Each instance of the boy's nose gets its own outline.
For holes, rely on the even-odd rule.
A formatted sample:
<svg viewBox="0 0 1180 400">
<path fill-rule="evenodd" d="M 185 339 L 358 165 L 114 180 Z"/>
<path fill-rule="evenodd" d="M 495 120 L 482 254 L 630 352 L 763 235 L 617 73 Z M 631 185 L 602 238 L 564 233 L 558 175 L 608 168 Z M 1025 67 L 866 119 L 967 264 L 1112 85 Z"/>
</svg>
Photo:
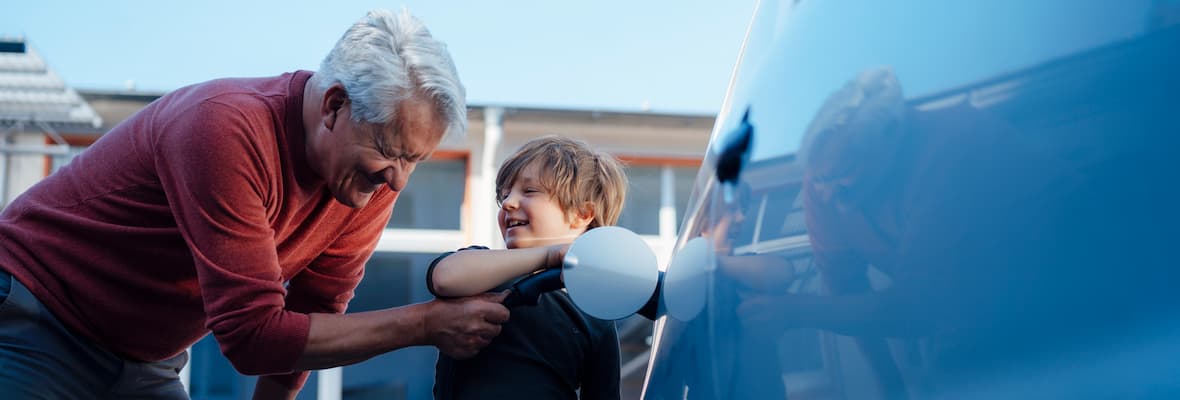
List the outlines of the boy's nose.
<svg viewBox="0 0 1180 400">
<path fill-rule="evenodd" d="M 509 193 L 506 197 L 502 199 L 501 204 L 501 208 L 508 210 L 512 210 L 518 208 L 518 200 L 516 196 L 511 193 Z"/>
</svg>

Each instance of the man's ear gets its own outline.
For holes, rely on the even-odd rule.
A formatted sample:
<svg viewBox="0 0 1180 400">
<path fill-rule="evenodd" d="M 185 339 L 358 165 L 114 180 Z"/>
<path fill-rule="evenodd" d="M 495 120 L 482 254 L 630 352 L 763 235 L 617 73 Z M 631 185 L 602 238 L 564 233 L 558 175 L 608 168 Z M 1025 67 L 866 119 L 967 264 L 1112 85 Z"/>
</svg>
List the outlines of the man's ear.
<svg viewBox="0 0 1180 400">
<path fill-rule="evenodd" d="M 594 219 L 595 215 L 593 204 L 586 202 L 579 209 L 575 211 L 571 217 L 570 225 L 574 228 L 585 228 L 589 226 Z"/>
<path fill-rule="evenodd" d="M 325 91 L 321 105 L 321 113 L 324 126 L 329 130 L 333 129 L 340 112 L 348 103 L 348 96 L 342 84 L 336 83 L 331 86 Z"/>
</svg>

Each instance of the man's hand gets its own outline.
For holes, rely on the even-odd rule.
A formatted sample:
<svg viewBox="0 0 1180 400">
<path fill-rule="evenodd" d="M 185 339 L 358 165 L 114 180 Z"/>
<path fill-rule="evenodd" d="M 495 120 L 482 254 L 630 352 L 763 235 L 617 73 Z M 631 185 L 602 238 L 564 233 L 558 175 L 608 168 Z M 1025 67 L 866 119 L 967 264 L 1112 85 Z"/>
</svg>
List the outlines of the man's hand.
<svg viewBox="0 0 1180 400">
<path fill-rule="evenodd" d="M 508 292 L 488 293 L 457 299 L 437 299 L 428 303 L 429 307 L 424 318 L 425 335 L 429 343 L 438 348 L 440 352 L 455 359 L 466 359 L 474 356 L 500 333 L 502 323 L 507 322 L 509 315 L 508 309 L 501 304 Z"/>
<path fill-rule="evenodd" d="M 796 325 L 799 316 L 793 312 L 793 303 L 797 302 L 798 296 L 789 294 L 750 293 L 742 297 L 736 309 L 736 314 L 741 325 L 745 329 L 751 331 L 773 332 L 780 333 L 786 330 L 798 327 Z"/>
</svg>

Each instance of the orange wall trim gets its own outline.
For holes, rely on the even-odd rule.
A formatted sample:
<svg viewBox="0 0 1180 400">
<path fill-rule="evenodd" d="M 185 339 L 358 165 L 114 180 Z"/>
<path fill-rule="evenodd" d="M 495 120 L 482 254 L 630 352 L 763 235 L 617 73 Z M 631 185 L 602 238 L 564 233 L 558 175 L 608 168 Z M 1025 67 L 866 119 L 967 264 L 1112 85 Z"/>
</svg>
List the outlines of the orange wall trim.
<svg viewBox="0 0 1180 400">
<path fill-rule="evenodd" d="M 664 165 L 676 167 L 699 167 L 702 160 L 694 158 L 676 158 L 666 157 L 662 158 L 627 156 L 615 156 L 621 161 L 628 165 L 645 166 L 664 166 Z"/>
<path fill-rule="evenodd" d="M 62 134 L 62 136 L 68 145 L 74 147 L 88 147 L 96 142 L 101 137 L 94 135 L 70 134 Z M 52 156 L 47 155 L 43 157 L 43 177 L 47 177 L 52 171 Z M 57 144 L 47 134 L 45 137 L 45 144 L 50 145 Z"/>
</svg>

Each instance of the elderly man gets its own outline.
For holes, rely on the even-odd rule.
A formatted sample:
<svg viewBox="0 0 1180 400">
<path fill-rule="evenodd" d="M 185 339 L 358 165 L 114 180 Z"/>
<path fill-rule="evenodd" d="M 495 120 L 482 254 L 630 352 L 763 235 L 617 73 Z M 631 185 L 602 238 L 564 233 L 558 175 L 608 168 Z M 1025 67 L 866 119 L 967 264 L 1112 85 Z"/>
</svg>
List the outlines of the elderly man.
<svg viewBox="0 0 1180 400">
<path fill-rule="evenodd" d="M 177 376 L 187 357 L 184 349 L 212 330 L 226 356 L 241 373 L 261 376 L 255 393 L 257 398 L 293 398 L 310 370 L 355 363 L 386 352 L 413 345 L 434 345 L 447 355 L 470 358 L 493 338 L 509 315 L 497 295 L 431 302 L 365 313 L 343 314 L 395 203 L 416 164 L 427 158 L 445 136 L 465 131 L 465 93 L 446 48 L 414 16 L 375 10 L 351 27 L 338 42 L 316 72 L 298 71 L 270 78 L 221 79 L 186 87 L 168 94 L 113 129 L 85 153 L 14 201 L 0 216 L 0 384 L 0 392 L 15 398 L 187 398 Z"/>
</svg>

